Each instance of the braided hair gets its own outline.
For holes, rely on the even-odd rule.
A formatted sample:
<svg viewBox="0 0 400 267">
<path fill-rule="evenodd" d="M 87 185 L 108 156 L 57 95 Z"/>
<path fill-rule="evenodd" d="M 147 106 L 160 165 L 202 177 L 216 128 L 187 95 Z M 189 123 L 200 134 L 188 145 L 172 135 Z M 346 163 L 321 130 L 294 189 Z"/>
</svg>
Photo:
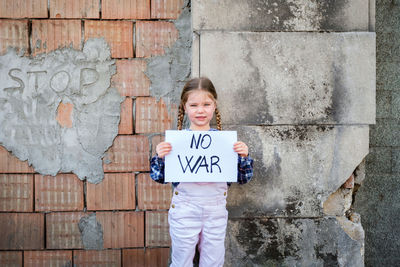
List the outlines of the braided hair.
<svg viewBox="0 0 400 267">
<path fill-rule="evenodd" d="M 217 99 L 217 94 L 214 86 L 212 82 L 208 78 L 204 77 L 200 77 L 198 78 L 194 78 L 188 81 L 183 88 L 181 95 L 181 99 L 180 104 L 178 110 L 178 115 L 177 126 L 178 130 L 182 130 L 182 126 L 184 118 L 185 112 L 184 107 L 188 99 L 189 93 L 194 90 L 203 90 L 209 93 L 214 101 L 218 100 Z M 217 126 L 217 130 L 222 130 L 221 121 L 221 116 L 219 111 L 216 106 L 215 111 Z"/>
</svg>

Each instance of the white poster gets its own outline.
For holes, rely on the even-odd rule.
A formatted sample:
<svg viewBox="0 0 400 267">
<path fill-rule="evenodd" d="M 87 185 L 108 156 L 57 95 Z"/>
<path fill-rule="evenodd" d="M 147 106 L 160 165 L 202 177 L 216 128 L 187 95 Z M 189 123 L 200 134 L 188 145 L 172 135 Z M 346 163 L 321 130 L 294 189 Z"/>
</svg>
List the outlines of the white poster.
<svg viewBox="0 0 400 267">
<path fill-rule="evenodd" d="M 233 146 L 237 139 L 237 131 L 192 131 L 186 130 L 180 131 L 166 130 L 165 141 L 171 143 L 172 150 L 169 154 L 165 156 L 165 182 L 237 182 L 237 174 L 238 154 L 233 150 Z"/>
</svg>

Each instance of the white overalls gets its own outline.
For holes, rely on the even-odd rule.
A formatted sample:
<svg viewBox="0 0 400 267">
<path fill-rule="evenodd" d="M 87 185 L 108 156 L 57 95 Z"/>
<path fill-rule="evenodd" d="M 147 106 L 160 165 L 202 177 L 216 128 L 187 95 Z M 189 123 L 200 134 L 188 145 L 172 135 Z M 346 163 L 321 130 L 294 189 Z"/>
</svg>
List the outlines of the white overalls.
<svg viewBox="0 0 400 267">
<path fill-rule="evenodd" d="M 192 267 L 196 244 L 199 244 L 200 260 L 199 267 L 211 267 L 223 266 L 224 261 L 225 249 L 224 245 L 228 214 L 226 207 L 227 183 L 185 183 L 181 182 L 174 190 L 168 217 L 172 247 L 172 262 L 171 267 Z"/>
</svg>

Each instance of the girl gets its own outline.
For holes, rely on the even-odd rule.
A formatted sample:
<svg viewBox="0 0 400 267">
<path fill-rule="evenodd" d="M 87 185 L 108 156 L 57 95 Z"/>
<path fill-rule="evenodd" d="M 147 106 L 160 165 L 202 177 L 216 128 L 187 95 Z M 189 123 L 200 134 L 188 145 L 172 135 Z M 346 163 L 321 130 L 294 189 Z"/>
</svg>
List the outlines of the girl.
<svg viewBox="0 0 400 267">
<path fill-rule="evenodd" d="M 214 266 L 222 266 L 224 262 L 224 255 L 225 251 L 224 242 L 228 216 L 226 208 L 226 202 L 228 183 L 187 183 L 173 183 L 174 190 L 168 217 L 172 247 L 171 259 L 173 267 L 193 266 L 193 259 L 197 243 L 200 254 L 199 267 Z M 182 130 L 183 117 L 186 113 L 190 121 L 190 130 L 203 131 L 217 131 L 209 127 L 215 111 L 218 130 L 221 130 L 221 120 L 217 105 L 217 93 L 211 81 L 204 77 L 193 79 L 187 82 L 182 91 L 178 117 L 178 129 Z M 253 177 L 253 159 L 248 156 L 248 146 L 242 142 L 236 142 L 233 147 L 234 151 L 238 153 L 238 184 L 245 184 Z M 164 183 L 164 158 L 172 149 L 171 144 L 167 142 L 162 142 L 156 146 L 157 155 L 151 159 L 151 171 L 150 175 L 153 180 L 160 183 Z"/>
</svg>

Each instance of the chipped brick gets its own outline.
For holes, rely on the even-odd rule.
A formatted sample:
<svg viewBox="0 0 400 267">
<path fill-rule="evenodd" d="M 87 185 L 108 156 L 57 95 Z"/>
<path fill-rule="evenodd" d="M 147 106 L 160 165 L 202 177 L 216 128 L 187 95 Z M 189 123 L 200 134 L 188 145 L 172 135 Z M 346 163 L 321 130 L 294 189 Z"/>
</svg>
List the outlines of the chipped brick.
<svg viewBox="0 0 400 267">
<path fill-rule="evenodd" d="M 56 177 L 50 176 L 35 175 L 35 211 L 73 211 L 82 210 L 84 205 L 83 202 L 83 182 L 77 178 L 77 176 L 73 174 L 58 174 Z"/>
<path fill-rule="evenodd" d="M 144 213 L 131 211 L 132 212 L 97 212 L 96 215 L 97 220 L 99 221 L 103 228 L 104 248 L 113 248 L 136 247 L 144 247 Z"/>
<path fill-rule="evenodd" d="M 116 174 L 106 174 L 102 182 L 98 184 L 87 183 L 87 206 L 88 210 L 114 210 L 135 209 L 135 177 L 133 173 L 118 173 Z"/>
<path fill-rule="evenodd" d="M 81 49 L 82 36 L 81 31 L 81 24 L 80 20 L 32 20 L 32 45 L 33 43 L 32 51 L 33 55 L 40 53 L 46 52 L 47 53 L 56 49 L 64 47 L 68 47 L 72 45 L 73 48 L 78 50 Z"/>
<path fill-rule="evenodd" d="M 108 150 L 106 155 L 104 159 L 105 162 L 109 161 L 109 164 L 104 163 L 103 166 L 105 172 L 116 172 L 139 171 L 148 171 L 150 167 L 149 166 L 149 142 L 147 136 L 141 136 L 135 135 L 133 136 L 118 136 L 115 138 L 113 146 Z"/>
<path fill-rule="evenodd" d="M 133 26 L 132 22 L 126 21 L 100 21 L 86 20 L 84 26 L 85 24 L 85 41 L 90 38 L 101 37 L 105 38 L 106 42 L 110 45 L 112 57 L 115 58 L 126 58 L 133 57 Z"/>
<path fill-rule="evenodd" d="M 161 184 L 156 182 L 151 179 L 149 173 L 140 173 L 138 176 L 138 205 L 139 209 L 145 210 L 156 209 L 168 209 L 169 207 L 172 195 L 171 184 Z"/>
<path fill-rule="evenodd" d="M 33 174 L 0 174 L 0 211 L 10 211 L 29 212 L 33 211 Z"/>
<path fill-rule="evenodd" d="M 44 214 L 32 213 L 0 213 L 0 236 L 2 237 L 0 240 L 0 250 L 15 250 L 38 249 L 44 249 Z"/>
<path fill-rule="evenodd" d="M 116 66 L 117 72 L 112 78 L 113 84 L 117 89 L 122 96 L 149 96 L 150 81 L 144 72 L 147 68 L 147 64 L 145 60 L 141 59 L 133 59 L 131 60 L 116 60 Z"/>
<path fill-rule="evenodd" d="M 98 0 L 72 0 L 74 1 L 68 0 L 50 0 L 50 8 L 49 6 L 50 14 L 50 18 L 99 18 L 99 13 L 100 9 Z"/>
<path fill-rule="evenodd" d="M 148 57 L 156 55 L 163 55 L 165 52 L 164 48 L 172 46 L 178 38 L 179 33 L 172 22 L 156 21 L 137 21 L 136 24 L 136 57 Z"/>
</svg>

